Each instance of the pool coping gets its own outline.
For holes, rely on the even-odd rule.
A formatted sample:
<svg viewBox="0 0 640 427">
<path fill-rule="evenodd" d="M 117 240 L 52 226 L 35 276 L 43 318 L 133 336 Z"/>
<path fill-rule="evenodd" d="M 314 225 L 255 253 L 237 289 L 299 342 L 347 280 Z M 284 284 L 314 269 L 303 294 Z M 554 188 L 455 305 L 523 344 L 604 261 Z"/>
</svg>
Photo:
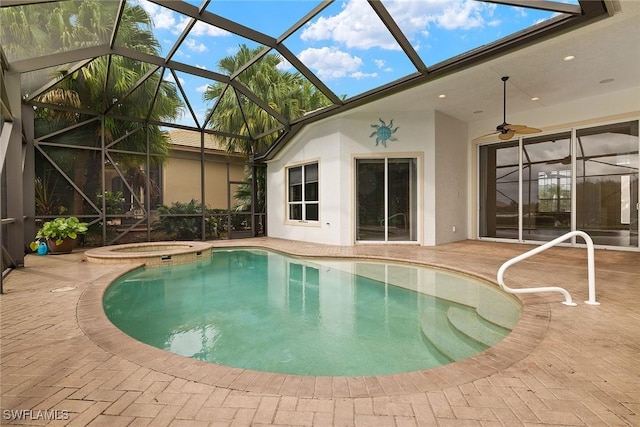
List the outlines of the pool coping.
<svg viewBox="0 0 640 427">
<path fill-rule="evenodd" d="M 102 300 L 106 289 L 119 277 L 144 265 L 140 263 L 128 263 L 119 267 L 99 278 L 81 294 L 77 307 L 77 320 L 82 331 L 95 343 L 103 349 L 144 367 L 180 378 L 209 385 L 241 391 L 300 397 L 377 397 L 438 390 L 445 387 L 463 384 L 492 375 L 516 363 L 528 355 L 540 342 L 548 329 L 552 311 L 548 304 L 523 304 L 521 317 L 512 332 L 493 347 L 466 359 L 438 367 L 404 373 L 372 376 L 309 376 L 266 372 L 232 367 L 198 360 L 168 352 L 141 342 L 127 335 L 110 322 L 104 311 Z M 478 277 L 472 273 L 421 262 L 410 262 L 416 265 L 439 268 Z M 360 256 L 314 256 L 296 253 L 289 255 L 313 258 L 349 258 L 362 260 Z M 274 250 L 289 254 L 288 252 L 259 245 L 248 245 L 253 248 Z M 375 257 L 375 259 L 396 262 L 404 262 L 392 257 Z M 225 245 L 224 248 L 249 247 L 245 244 Z"/>
</svg>

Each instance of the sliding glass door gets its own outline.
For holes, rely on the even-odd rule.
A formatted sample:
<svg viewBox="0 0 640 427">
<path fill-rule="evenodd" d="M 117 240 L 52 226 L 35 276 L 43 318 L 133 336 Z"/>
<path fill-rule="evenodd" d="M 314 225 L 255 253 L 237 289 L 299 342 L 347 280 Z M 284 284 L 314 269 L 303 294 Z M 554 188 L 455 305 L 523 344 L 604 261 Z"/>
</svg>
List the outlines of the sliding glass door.
<svg viewBox="0 0 640 427">
<path fill-rule="evenodd" d="M 566 233 L 571 230 L 571 174 L 572 170 L 571 153 L 571 132 L 524 139 L 522 149 L 522 240 L 532 240 L 549 241 Z"/>
<path fill-rule="evenodd" d="M 576 174 L 576 214 L 577 228 L 590 234 L 596 244 L 638 247 L 638 181 L 639 177 L 638 138 L 638 122 L 625 123 L 578 130 L 576 134 L 577 143 Z"/>
<path fill-rule="evenodd" d="M 384 158 L 382 159 L 356 159 L 356 241 L 417 241 L 417 171 L 416 158 Z"/>
<path fill-rule="evenodd" d="M 510 142 L 486 145 L 479 148 L 479 237 L 542 241 L 549 241 L 571 230 L 583 230 L 590 234 L 596 244 L 609 246 L 638 247 L 639 148 L 638 121 L 575 130 L 573 139 L 571 131 L 550 135 L 538 136 Z"/>
<path fill-rule="evenodd" d="M 519 239 L 519 147 L 517 141 L 498 144 L 488 145 L 480 147 L 480 226 L 479 233 L 480 237 Z"/>
</svg>

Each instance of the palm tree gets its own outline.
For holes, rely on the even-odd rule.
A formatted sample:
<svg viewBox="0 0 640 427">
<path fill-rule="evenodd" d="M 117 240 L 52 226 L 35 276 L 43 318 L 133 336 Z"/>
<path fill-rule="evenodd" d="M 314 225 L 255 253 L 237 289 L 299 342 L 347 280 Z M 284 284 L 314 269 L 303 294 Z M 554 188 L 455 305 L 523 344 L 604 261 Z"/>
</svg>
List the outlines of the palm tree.
<svg viewBox="0 0 640 427">
<path fill-rule="evenodd" d="M 162 69 L 154 73 L 134 91 L 127 95 L 133 86 L 154 69 L 152 65 L 117 55 L 111 55 L 95 59 L 70 75 L 68 68 L 62 67 L 55 72 L 60 82 L 39 97 L 37 101 L 65 107 L 84 108 L 105 112 L 104 125 L 97 121 L 57 136 L 55 141 L 100 148 L 102 137 L 107 145 L 123 137 L 114 149 L 141 154 L 118 154 L 113 156 L 119 168 L 129 176 L 140 176 L 131 169 L 138 169 L 146 162 L 147 133 L 152 164 L 162 162 L 168 155 L 170 145 L 167 134 L 156 126 L 149 125 L 141 132 L 139 123 L 113 118 L 119 116 L 166 121 L 177 118 L 183 106 L 174 84 L 161 80 Z M 79 2 L 62 2 L 1 9 L 2 39 L 12 41 L 5 49 L 13 54 L 28 45 L 38 54 L 51 53 L 106 43 L 110 36 L 118 6 L 117 2 L 105 2 L 97 0 L 83 0 Z M 160 46 L 153 34 L 151 18 L 141 6 L 127 3 L 120 21 L 116 44 L 159 56 Z M 69 163 L 59 159 L 73 152 L 74 183 L 88 195 L 99 193 L 100 174 L 102 158 L 99 151 L 82 149 L 78 150 L 57 150 L 56 162 Z M 47 134 L 52 130 L 63 129 L 87 119 L 84 115 L 67 111 L 46 108 L 36 110 L 36 127 L 39 135 Z M 83 213 L 82 199 L 76 193 L 74 203 L 74 214 Z"/>
<path fill-rule="evenodd" d="M 263 100 L 274 110 L 289 120 L 300 117 L 305 113 L 331 104 L 328 98 L 298 72 L 281 71 L 276 67 L 283 61 L 279 54 L 268 54 L 238 75 L 237 80 Z M 214 130 L 232 133 L 239 136 L 222 138 L 229 152 L 239 151 L 247 154 L 254 154 L 266 148 L 275 141 L 278 133 L 274 132 L 258 141 L 251 141 L 255 136 L 277 128 L 280 124 L 273 116 L 234 90 L 231 86 L 218 82 L 208 86 L 203 96 L 206 101 L 219 100 L 214 111 L 209 110 L 207 115 L 212 114 L 208 127 Z M 223 74 L 232 75 L 258 54 L 262 47 L 252 49 L 243 44 L 235 55 L 221 59 L 218 64 L 219 69 Z"/>
<path fill-rule="evenodd" d="M 29 57 L 34 57 L 108 42 L 114 23 L 114 19 L 118 6 L 117 2 L 104 3 L 98 0 L 85 0 L 80 3 L 74 2 L 54 2 L 2 8 L 0 12 L 1 25 L 0 30 L 2 36 L 4 53 L 11 59 L 23 59 Z"/>
</svg>

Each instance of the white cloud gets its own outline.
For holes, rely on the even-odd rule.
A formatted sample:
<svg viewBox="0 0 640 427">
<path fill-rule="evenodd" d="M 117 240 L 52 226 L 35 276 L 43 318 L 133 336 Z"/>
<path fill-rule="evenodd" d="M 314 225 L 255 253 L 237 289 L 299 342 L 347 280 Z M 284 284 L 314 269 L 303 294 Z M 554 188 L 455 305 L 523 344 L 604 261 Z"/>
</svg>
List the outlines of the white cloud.
<svg viewBox="0 0 640 427">
<path fill-rule="evenodd" d="M 552 19 L 559 14 L 553 14 L 553 15 L 547 18 L 545 18 L 537 19 L 534 23 L 534 25 L 538 25 L 539 24 L 547 21 L 548 20 Z"/>
<path fill-rule="evenodd" d="M 173 29 L 176 23 L 175 18 L 175 14 L 170 10 L 162 7 L 158 5 L 145 0 L 139 0 L 138 2 L 143 9 L 149 14 L 151 18 L 155 28 L 162 29 Z"/>
<path fill-rule="evenodd" d="M 175 84 L 175 79 L 172 73 L 169 73 L 164 76 L 163 80 L 169 82 L 174 82 Z M 184 87 L 185 81 L 184 79 L 179 77 L 178 80 L 179 78 L 180 85 Z"/>
<path fill-rule="evenodd" d="M 344 77 L 352 74 L 358 71 L 363 62 L 361 58 L 342 51 L 335 47 L 324 47 L 319 49 L 311 48 L 302 51 L 298 56 L 303 63 L 316 72 L 317 76 L 322 79 L 335 79 Z"/>
<path fill-rule="evenodd" d="M 196 64 L 195 67 L 200 69 L 207 70 L 207 67 L 204 65 L 202 65 Z"/>
<path fill-rule="evenodd" d="M 186 53 L 181 50 L 179 50 L 176 52 L 176 56 L 179 57 L 188 59 L 192 56 Z"/>
<path fill-rule="evenodd" d="M 201 21 L 198 21 L 191 30 L 189 34 L 196 36 L 209 36 L 216 37 L 229 36 L 232 34 L 227 31 L 211 25 Z"/>
<path fill-rule="evenodd" d="M 203 85 L 196 88 L 196 92 L 203 93 L 206 91 L 209 86 L 208 84 L 204 85 Z"/>
<path fill-rule="evenodd" d="M 191 38 L 185 40 L 185 44 L 189 50 L 200 53 L 204 52 L 208 49 L 207 48 L 204 44 L 200 43 L 195 40 Z"/>
<path fill-rule="evenodd" d="M 179 21 L 171 30 L 172 33 L 177 35 L 182 33 L 182 32 L 190 21 L 192 19 L 191 18 L 184 16 L 179 17 Z"/>
<path fill-rule="evenodd" d="M 474 1 L 466 1 L 461 3 L 454 3 L 449 6 L 452 6 L 444 10 L 436 17 L 436 21 L 439 26 L 445 29 L 451 30 L 476 28 L 484 25 L 484 20 L 481 13 L 482 9 L 482 4 Z"/>
<path fill-rule="evenodd" d="M 156 29 L 166 29 L 177 35 L 182 33 L 182 32 L 192 18 L 178 14 L 157 4 L 144 0 L 137 0 L 141 7 L 149 14 Z M 219 37 L 232 35 L 227 31 L 200 21 L 198 21 L 192 29 L 190 34 L 196 36 L 208 36 Z"/>
<path fill-rule="evenodd" d="M 337 15 L 326 17 L 321 17 L 316 21 L 306 27 L 301 34 L 301 39 L 307 41 L 313 41 L 330 40 L 341 44 L 349 48 L 368 49 L 374 47 L 390 50 L 398 50 L 399 46 L 366 1 L 358 0 L 351 0 L 343 6 L 343 10 Z"/>
<path fill-rule="evenodd" d="M 471 29 L 486 25 L 485 20 L 493 15 L 496 5 L 472 0 L 413 1 L 393 0 L 387 4 L 390 14 L 395 18 L 399 25 L 410 38 L 415 34 L 421 34 L 426 37 L 429 33 L 429 28 L 432 24 L 448 30 Z"/>
<path fill-rule="evenodd" d="M 527 15 L 527 9 L 523 7 L 513 7 L 513 10 L 521 17 L 526 17 Z"/>
<path fill-rule="evenodd" d="M 408 38 L 415 41 L 419 37 L 428 37 L 430 26 L 434 25 L 447 30 L 466 30 L 490 25 L 495 26 L 500 22 L 491 18 L 496 5 L 472 0 L 386 0 L 385 6 Z M 390 50 L 396 50 L 400 48 L 365 0 L 348 0 L 338 14 L 331 16 L 323 16 L 306 27 L 301 34 L 301 39 L 305 41 L 330 41 L 349 48 L 368 49 L 374 47 Z"/>
<path fill-rule="evenodd" d="M 385 60 L 383 59 L 374 59 L 373 61 L 376 66 L 381 70 L 387 72 L 392 72 L 393 70 L 394 69 L 390 66 L 387 66 L 387 64 Z"/>
<path fill-rule="evenodd" d="M 290 71 L 294 68 L 291 63 L 284 58 L 281 58 L 281 60 L 276 66 L 277 69 L 281 71 Z"/>
<path fill-rule="evenodd" d="M 378 73 L 365 73 L 358 71 L 357 72 L 351 73 L 350 76 L 351 77 L 356 79 L 359 80 L 366 78 L 378 77 Z"/>
</svg>

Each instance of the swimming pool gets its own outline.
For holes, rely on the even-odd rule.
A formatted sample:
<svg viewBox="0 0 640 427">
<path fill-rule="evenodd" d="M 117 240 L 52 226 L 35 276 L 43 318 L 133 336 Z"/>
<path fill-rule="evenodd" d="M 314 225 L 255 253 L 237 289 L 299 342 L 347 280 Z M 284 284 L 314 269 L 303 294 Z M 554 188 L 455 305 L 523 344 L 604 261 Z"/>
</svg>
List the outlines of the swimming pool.
<svg viewBox="0 0 640 427">
<path fill-rule="evenodd" d="M 236 249 L 232 250 L 214 250 L 210 261 L 176 266 L 141 269 L 124 276 L 105 291 L 103 303 L 108 318 L 125 333 L 147 344 L 185 356 L 240 368 L 291 374 L 347 376 L 376 375 L 422 370 L 469 357 L 498 342 L 514 327 L 520 315 L 520 303 L 492 286 L 468 277 L 441 270 L 391 263 L 327 259 L 305 260 L 263 250 Z"/>
</svg>

